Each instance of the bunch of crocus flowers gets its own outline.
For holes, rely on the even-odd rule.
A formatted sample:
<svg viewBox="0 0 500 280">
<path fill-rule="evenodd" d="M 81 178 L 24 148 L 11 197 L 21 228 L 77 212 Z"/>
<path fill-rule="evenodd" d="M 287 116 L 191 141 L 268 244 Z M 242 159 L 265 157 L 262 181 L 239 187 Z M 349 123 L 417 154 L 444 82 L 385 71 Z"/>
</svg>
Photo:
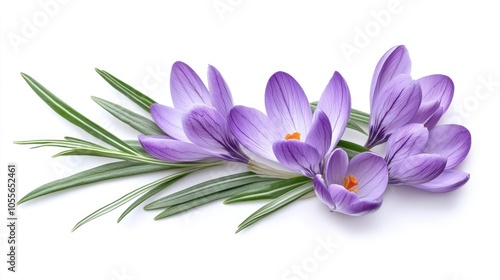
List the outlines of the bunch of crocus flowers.
<svg viewBox="0 0 500 280">
<path fill-rule="evenodd" d="M 137 143 L 123 141 L 106 131 L 100 134 L 91 129 L 85 130 L 118 149 L 114 153 L 89 142 L 69 137 L 57 143 L 59 147 L 71 148 L 61 154 L 97 155 L 121 159 L 131 173 L 160 171 L 166 168 L 180 170 L 161 181 L 145 185 L 134 197 L 143 194 L 121 215 L 119 221 L 135 207 L 185 175 L 228 162 L 246 165 L 249 172 L 233 174 L 199 184 L 156 200 L 144 206 L 145 210 L 164 209 L 156 218 L 164 218 L 214 200 L 225 198 L 227 203 L 258 199 L 272 200 L 240 224 L 240 230 L 301 197 L 313 194 L 332 211 L 354 216 L 364 215 L 381 208 L 383 195 L 388 185 L 413 187 L 428 192 L 448 192 L 464 186 L 470 175 L 456 169 L 470 151 L 471 135 L 465 127 L 455 124 L 439 124 L 440 119 L 450 106 L 454 91 L 453 81 L 445 75 L 430 75 L 415 80 L 411 75 L 411 60 L 405 46 L 395 46 L 385 53 L 375 68 L 370 91 L 370 115 L 351 108 L 351 97 L 347 82 L 340 73 L 334 72 L 318 101 L 311 103 L 298 82 L 286 72 L 277 72 L 270 77 L 264 91 L 265 112 L 252 108 L 234 104 L 230 89 L 220 72 L 213 66 L 208 67 L 207 85 L 185 62 L 175 62 L 172 67 L 170 85 L 173 107 L 161 105 L 104 71 L 96 70 L 106 81 L 150 113 L 154 122 L 127 109 L 99 98 L 94 98 L 99 105 L 140 132 Z M 38 95 L 53 108 L 59 106 L 73 110 L 30 77 L 22 74 Z M 364 146 L 342 139 L 347 127 L 368 135 Z M 84 218 L 75 228 L 123 204 L 129 200 L 119 199 Z M 50 184 L 51 192 L 87 183 L 70 184 L 74 177 Z M 26 196 L 21 202 L 49 193 L 45 184 Z M 85 118 L 70 119 L 61 115 L 82 128 L 95 125 Z M 37 140 L 18 143 L 56 146 L 54 142 L 41 142 Z M 380 145 L 377 149 L 378 153 L 370 150 Z M 131 175 L 121 173 L 120 177 Z"/>
</svg>

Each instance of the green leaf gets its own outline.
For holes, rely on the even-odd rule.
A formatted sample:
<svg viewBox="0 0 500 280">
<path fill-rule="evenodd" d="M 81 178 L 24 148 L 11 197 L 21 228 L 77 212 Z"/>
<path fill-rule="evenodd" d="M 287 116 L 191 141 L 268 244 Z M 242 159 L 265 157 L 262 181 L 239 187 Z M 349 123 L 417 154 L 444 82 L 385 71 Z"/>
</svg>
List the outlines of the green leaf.
<svg viewBox="0 0 500 280">
<path fill-rule="evenodd" d="M 120 120 L 144 135 L 166 135 L 154 122 L 149 119 L 130 110 L 121 106 L 97 97 L 93 96 L 92 99 L 103 108 L 111 114 Z"/>
<path fill-rule="evenodd" d="M 312 183 L 306 183 L 300 187 L 293 189 L 277 198 L 260 208 L 246 219 L 238 226 L 237 233 L 260 220 L 265 217 L 274 212 L 278 210 L 309 193 L 313 190 Z"/>
<path fill-rule="evenodd" d="M 256 200 L 269 199 L 274 199 L 291 190 L 302 185 L 312 179 L 305 177 L 296 177 L 289 179 L 285 179 L 274 182 L 267 182 L 258 187 L 249 190 L 232 196 L 225 200 L 224 204 Z"/>
<path fill-rule="evenodd" d="M 344 140 L 340 140 L 337 145 L 337 147 L 339 147 L 343 149 L 347 152 L 349 158 L 351 158 L 355 156 L 360 153 L 364 152 L 368 152 L 369 150 L 362 146 L 352 142 Z"/>
<path fill-rule="evenodd" d="M 370 115 L 366 113 L 359 110 L 353 109 L 351 109 L 350 118 L 350 120 L 360 123 L 368 125 L 369 124 L 370 116 Z"/>
<path fill-rule="evenodd" d="M 357 131 L 365 135 L 367 135 L 367 133 L 355 122 L 350 119 L 347 124 L 347 128 Z"/>
<path fill-rule="evenodd" d="M 221 162 L 212 162 L 208 163 L 202 162 L 168 162 L 157 159 L 145 154 L 131 155 L 120 151 L 103 148 L 94 148 L 78 147 L 72 149 L 63 151 L 56 154 L 52 157 L 66 156 L 73 155 L 71 156 L 78 155 L 95 156 L 102 157 L 119 159 L 138 162 L 145 164 L 152 164 L 173 167 L 175 168 L 193 166 L 208 165 L 212 166 L 219 165 Z"/>
<path fill-rule="evenodd" d="M 135 201 L 122 213 L 117 221 L 118 223 L 129 213 L 143 202 L 147 200 L 149 198 L 163 190 L 170 185 L 168 184 L 162 184 L 150 190 L 144 194 Z"/>
<path fill-rule="evenodd" d="M 181 172 L 170 175 L 146 185 L 126 194 L 120 198 L 106 205 L 95 211 L 77 223 L 71 231 L 74 231 L 81 226 L 86 223 L 111 211 L 115 209 L 136 197 L 152 189 L 162 185 L 168 185 L 162 187 L 166 187 L 174 182 L 178 179 L 188 174 L 194 170 L 187 170 L 182 172 Z"/>
<path fill-rule="evenodd" d="M 211 194 L 192 200 L 179 204 L 168 207 L 153 219 L 157 220 L 165 218 L 188 210 L 208 203 L 234 195 L 238 193 L 247 191 L 257 187 L 264 182 L 257 182 L 237 187 L 223 191 Z"/>
<path fill-rule="evenodd" d="M 39 187 L 24 196 L 17 204 L 20 204 L 33 199 L 52 193 L 79 186 L 111 179 L 159 171 L 170 169 L 166 166 L 152 165 L 147 165 L 134 162 L 121 161 L 102 165 L 85 171 L 83 171 L 68 177 L 50 182 Z"/>
<path fill-rule="evenodd" d="M 21 73 L 22 76 L 38 96 L 50 107 L 61 116 L 70 122 L 81 128 L 85 131 L 99 139 L 124 152 L 131 154 L 137 154 L 137 152 L 121 140 L 103 128 L 82 115 L 60 99 L 53 94 L 34 79 L 28 75 Z"/>
<path fill-rule="evenodd" d="M 14 141 L 14 144 L 27 145 L 38 145 L 31 148 L 50 147 L 73 148 L 77 148 L 100 149 L 106 149 L 105 147 L 86 141 L 75 138 L 67 137 L 66 136 L 65 140 L 56 140 L 46 139 L 36 140 L 18 141 Z"/>
<path fill-rule="evenodd" d="M 105 71 L 95 68 L 96 72 L 113 87 L 125 96 L 131 100 L 142 108 L 149 113 L 150 107 L 153 103 L 158 103 L 146 95 L 142 93 L 110 74 Z"/>
<path fill-rule="evenodd" d="M 145 210 L 151 210 L 163 208 L 179 204 L 215 193 L 251 183 L 273 180 L 270 178 L 264 178 L 252 172 L 243 172 L 245 173 L 240 173 L 222 177 L 215 179 L 203 182 L 188 188 L 164 197 L 152 202 L 144 207 Z"/>
</svg>

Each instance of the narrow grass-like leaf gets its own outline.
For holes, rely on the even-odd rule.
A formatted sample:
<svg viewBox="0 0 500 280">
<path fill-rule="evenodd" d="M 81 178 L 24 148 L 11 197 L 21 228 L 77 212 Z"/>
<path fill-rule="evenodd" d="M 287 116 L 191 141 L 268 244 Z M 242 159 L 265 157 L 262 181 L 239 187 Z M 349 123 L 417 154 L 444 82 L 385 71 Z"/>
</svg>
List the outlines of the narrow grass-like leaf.
<svg viewBox="0 0 500 280">
<path fill-rule="evenodd" d="M 120 216 L 117 221 L 118 223 L 128 214 L 134 209 L 149 198 L 161 191 L 163 190 L 171 184 L 172 184 L 176 181 L 182 178 L 183 177 L 181 177 L 168 184 L 162 184 L 150 190 L 145 193 L 131 204 Z"/>
<path fill-rule="evenodd" d="M 344 140 L 340 140 L 337 145 L 339 147 L 346 149 L 352 150 L 358 152 L 358 153 L 365 152 L 369 151 L 369 150 L 362 146 L 352 142 Z"/>
<path fill-rule="evenodd" d="M 349 158 L 351 159 L 358 154 L 364 152 L 368 152 L 369 150 L 362 146 L 352 142 L 344 140 L 340 140 L 337 145 L 337 147 L 341 148 L 347 152 Z"/>
<path fill-rule="evenodd" d="M 365 120 L 369 120 L 370 116 L 371 115 L 367 113 L 353 108 L 351 109 L 351 113 L 355 114 L 357 116 L 364 118 Z"/>
<path fill-rule="evenodd" d="M 58 114 L 70 122 L 81 128 L 88 133 L 108 144 L 124 152 L 132 154 L 137 154 L 137 152 L 120 139 L 103 128 L 81 114 L 57 97 L 27 74 L 21 73 L 22 76 L 28 84 L 41 99 Z"/>
<path fill-rule="evenodd" d="M 289 191 L 302 185 L 311 180 L 310 178 L 304 177 L 297 177 L 289 179 L 285 179 L 274 182 L 269 182 L 260 186 L 241 193 L 239 193 L 230 197 L 224 201 L 224 204 L 256 200 L 273 199 L 278 197 Z"/>
<path fill-rule="evenodd" d="M 347 124 L 347 128 L 357 131 L 365 135 L 368 135 L 358 124 L 350 119 Z"/>
<path fill-rule="evenodd" d="M 270 214 L 278 210 L 309 193 L 313 190 L 312 183 L 307 183 L 303 185 L 288 192 L 273 200 L 267 204 L 260 208 L 246 219 L 238 226 L 237 233 L 260 220 Z"/>
<path fill-rule="evenodd" d="M 146 210 L 151 210 L 163 208 L 179 204 L 215 193 L 251 183 L 273 180 L 272 178 L 264 178 L 252 172 L 244 172 L 242 173 L 234 174 L 203 182 L 188 188 L 164 197 L 150 203 L 143 208 Z"/>
<path fill-rule="evenodd" d="M 221 164 L 216 161 L 211 163 L 201 162 L 168 162 L 157 159 L 152 157 L 148 155 L 142 154 L 131 155 L 120 151 L 107 149 L 105 148 L 101 149 L 95 148 L 85 148 L 81 147 L 63 151 L 56 154 L 52 157 L 66 156 L 73 155 L 71 156 L 78 155 L 95 156 L 119 159 L 131 161 L 140 162 L 146 164 L 153 164 L 178 168 L 181 167 L 197 166 L 209 164 L 214 165 Z"/>
<path fill-rule="evenodd" d="M 85 140 L 77 141 L 72 139 L 68 140 L 67 139 L 63 140 L 44 139 L 38 140 L 16 141 L 14 141 L 14 144 L 27 145 L 38 145 L 31 148 L 50 147 L 73 148 L 103 149 L 107 149 L 106 148 L 90 142 L 82 142 Z"/>
<path fill-rule="evenodd" d="M 89 141 L 80 139 L 78 138 L 66 136 L 64 139 L 70 142 L 72 142 L 76 144 L 79 144 L 83 146 L 94 147 L 103 147 L 100 145 L 96 144 Z"/>
<path fill-rule="evenodd" d="M 192 200 L 183 203 L 168 207 L 154 218 L 156 220 L 162 219 L 188 210 L 208 203 L 234 195 L 238 193 L 247 191 L 257 187 L 264 182 L 257 182 L 237 187 L 208 195 Z"/>
<path fill-rule="evenodd" d="M 147 165 L 140 163 L 124 161 L 109 163 L 87 170 L 78 173 L 71 176 L 50 182 L 41 186 L 30 192 L 21 199 L 18 204 L 52 193 L 75 187 L 111 179 L 124 177 L 141 174 L 160 171 L 170 169 L 166 166 L 154 165 Z"/>
<path fill-rule="evenodd" d="M 165 133 L 151 120 L 124 107 L 97 97 L 93 96 L 92 95 L 92 99 L 99 105 L 115 117 L 125 123 L 139 132 L 145 135 L 165 135 Z"/>
<path fill-rule="evenodd" d="M 95 68 L 96 72 L 114 88 L 145 110 L 149 113 L 151 104 L 156 103 L 155 101 L 146 95 L 137 90 L 105 71 Z"/>
<path fill-rule="evenodd" d="M 362 124 L 369 125 L 370 115 L 361 111 L 355 109 L 351 109 L 350 118 L 351 121 L 354 121 Z"/>
<path fill-rule="evenodd" d="M 176 181 L 178 178 L 182 177 L 194 170 L 185 170 L 185 171 L 173 174 L 160 179 L 146 185 L 126 194 L 120 198 L 106 205 L 95 211 L 80 221 L 73 227 L 72 231 L 74 231 L 78 228 L 84 224 L 105 214 L 115 209 L 136 197 L 152 189 L 165 184 L 169 185 Z"/>
</svg>

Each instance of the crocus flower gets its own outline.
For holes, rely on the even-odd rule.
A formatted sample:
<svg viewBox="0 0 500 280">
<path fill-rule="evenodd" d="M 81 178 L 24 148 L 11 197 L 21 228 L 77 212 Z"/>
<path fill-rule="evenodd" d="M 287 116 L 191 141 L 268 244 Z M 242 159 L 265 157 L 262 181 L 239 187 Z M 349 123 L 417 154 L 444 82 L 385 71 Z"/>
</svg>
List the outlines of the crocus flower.
<svg viewBox="0 0 500 280">
<path fill-rule="evenodd" d="M 463 126 L 451 124 L 437 126 L 429 130 L 421 124 L 409 124 L 395 131 L 389 139 L 387 143 L 385 159 L 388 165 L 389 171 L 389 183 L 396 185 L 405 185 L 431 192 L 446 192 L 451 191 L 465 184 L 469 178 L 469 174 L 453 169 L 463 161 L 470 149 L 471 143 L 471 136 L 469 131 Z"/>
<path fill-rule="evenodd" d="M 421 123 L 430 128 L 434 127 L 450 105 L 453 96 L 454 88 L 452 80 L 448 76 L 438 74 L 426 76 L 415 81 L 410 77 L 411 62 L 407 49 L 403 46 L 397 46 L 390 49 L 381 59 L 377 65 L 373 76 L 370 94 L 371 114 L 369 129 L 369 137 L 365 146 L 371 148 L 386 141 L 393 131 L 409 123 Z"/>
<path fill-rule="evenodd" d="M 382 205 L 382 195 L 387 187 L 388 179 L 388 175 L 387 166 L 383 158 L 370 152 L 361 153 L 353 157 L 350 162 L 346 152 L 341 149 L 335 149 L 326 160 L 324 171 L 324 175 L 319 174 L 314 177 L 314 189 L 318 198 L 329 207 L 330 211 L 334 211 L 355 216 L 363 215 L 376 210 Z"/>
<path fill-rule="evenodd" d="M 350 95 L 346 82 L 339 73 L 335 72 L 319 100 L 317 108 L 313 114 L 306 96 L 303 90 L 293 77 L 283 72 L 277 72 L 270 78 L 265 91 L 265 103 L 267 115 L 255 109 L 242 106 L 236 106 L 230 111 L 229 126 L 235 137 L 245 148 L 262 157 L 273 161 L 277 161 L 286 167 L 311 178 L 320 172 L 320 165 L 325 155 L 336 146 L 346 127 L 350 112 Z"/>
<path fill-rule="evenodd" d="M 172 67 L 170 85 L 174 108 L 158 104 L 151 105 L 150 109 L 152 117 L 157 125 L 169 136 L 139 136 L 139 140 L 144 149 L 150 154 L 160 159 L 167 161 L 180 162 L 213 159 L 220 159 L 248 163 L 248 157 L 242 152 L 241 148 L 229 130 L 227 121 L 228 115 L 233 105 L 232 97 L 229 89 L 221 74 L 215 67 L 209 65 L 208 72 L 209 91 L 197 74 L 186 64 L 182 62 L 175 62 Z"/>
</svg>

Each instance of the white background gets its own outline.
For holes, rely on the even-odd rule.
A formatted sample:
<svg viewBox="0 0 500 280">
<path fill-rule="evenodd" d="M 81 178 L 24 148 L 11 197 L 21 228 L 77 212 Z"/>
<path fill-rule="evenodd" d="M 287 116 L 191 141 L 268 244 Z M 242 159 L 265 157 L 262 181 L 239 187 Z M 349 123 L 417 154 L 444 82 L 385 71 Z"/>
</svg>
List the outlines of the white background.
<svg viewBox="0 0 500 280">
<path fill-rule="evenodd" d="M 94 67 L 103 69 L 144 91 L 161 103 L 170 104 L 168 77 L 172 63 L 179 60 L 189 63 L 203 78 L 208 64 L 216 66 L 224 75 L 232 90 L 235 102 L 263 109 L 264 87 L 270 75 L 279 70 L 288 72 L 300 82 L 311 100 L 317 100 L 334 70 L 340 71 L 350 85 L 354 108 L 369 111 L 369 88 L 374 67 L 385 51 L 394 45 L 405 44 L 411 53 L 414 78 L 436 73 L 448 74 L 455 82 L 455 99 L 443 122 L 457 122 L 469 128 L 473 137 L 472 151 L 459 169 L 471 173 L 471 179 L 465 187 L 449 194 L 430 194 L 405 188 L 388 188 L 382 208 L 374 214 L 357 218 L 331 213 L 316 199 L 301 200 L 235 236 L 234 231 L 240 222 L 260 206 L 262 202 L 226 206 L 219 202 L 161 221 L 152 221 L 155 214 L 137 209 L 117 225 L 118 210 L 102 217 L 71 233 L 72 226 L 83 217 L 129 191 L 161 176 L 157 174 L 97 184 L 45 197 L 18 207 L 18 273 L 8 272 L 4 260 L 0 268 L 4 279 L 111 279 L 414 279 L 441 280 L 500 279 L 498 264 L 500 248 L 498 220 L 498 140 L 498 116 L 500 85 L 500 50 L 498 10 L 494 1 L 477 1 L 467 4 L 456 1 L 300 1 L 294 0 L 268 1 L 225 0 L 185 1 L 30 1 L 2 1 L 0 21 L 1 162 L 4 182 L 7 162 L 18 162 L 19 196 L 45 183 L 103 163 L 103 159 L 87 157 L 51 158 L 59 149 L 31 149 L 12 144 L 13 140 L 56 139 L 68 136 L 92 139 L 51 111 L 28 87 L 18 73 L 28 73 L 72 106 L 122 138 L 134 139 L 134 131 L 115 120 L 89 98 L 95 95 L 138 110 L 94 73 Z M 227 167 L 185 180 L 168 191 L 236 170 Z M 6 227 L 1 223 L 1 260 L 5 259 Z M 5 208 L 5 189 L 1 201 L 2 214 Z M 355 53 L 347 54 L 343 48 L 350 47 Z"/>
</svg>

